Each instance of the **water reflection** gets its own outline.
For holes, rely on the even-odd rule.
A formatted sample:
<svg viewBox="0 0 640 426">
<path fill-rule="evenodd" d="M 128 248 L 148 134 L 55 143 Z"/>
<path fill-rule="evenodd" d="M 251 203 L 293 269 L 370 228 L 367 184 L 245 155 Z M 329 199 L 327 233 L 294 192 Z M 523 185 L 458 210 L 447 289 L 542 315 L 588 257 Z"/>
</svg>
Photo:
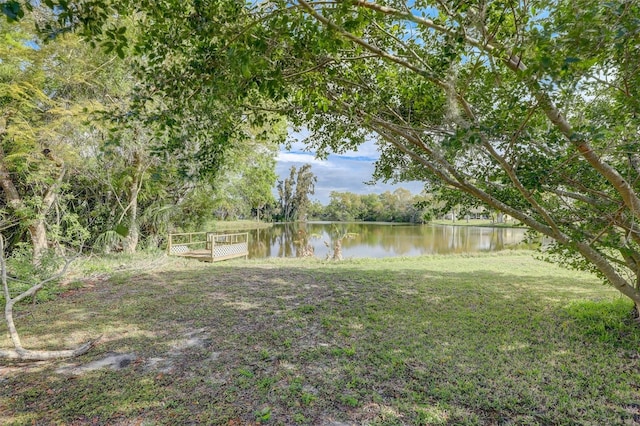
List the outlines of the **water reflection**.
<svg viewBox="0 0 640 426">
<path fill-rule="evenodd" d="M 329 251 L 325 243 L 330 243 L 337 237 L 348 233 L 357 234 L 352 238 L 343 240 L 342 249 L 344 258 L 411 256 L 430 254 L 461 253 L 502 250 L 522 243 L 526 230 L 521 228 L 496 228 L 441 225 L 405 225 L 372 223 L 312 222 L 310 223 L 278 224 L 271 228 L 251 231 L 249 249 L 251 258 L 280 257 L 297 257 L 300 253 L 299 241 L 305 240 L 312 246 L 316 257 L 324 258 Z"/>
</svg>

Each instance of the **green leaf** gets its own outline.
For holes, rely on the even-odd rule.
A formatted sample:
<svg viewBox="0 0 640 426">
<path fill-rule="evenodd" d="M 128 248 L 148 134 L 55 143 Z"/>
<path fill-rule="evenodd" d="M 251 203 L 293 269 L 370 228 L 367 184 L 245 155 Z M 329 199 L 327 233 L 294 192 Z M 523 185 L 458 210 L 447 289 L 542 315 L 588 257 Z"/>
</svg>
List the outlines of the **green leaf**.
<svg viewBox="0 0 640 426">
<path fill-rule="evenodd" d="M 106 42 L 102 44 L 104 45 L 103 46 L 105 53 L 110 53 L 114 50 L 115 46 L 114 43 L 110 42 Z"/>
<path fill-rule="evenodd" d="M 247 78 L 251 77 L 251 72 L 248 63 L 244 62 L 241 66 L 241 72 L 243 77 Z"/>
<path fill-rule="evenodd" d="M 123 237 L 127 237 L 129 232 L 129 228 L 126 226 L 122 224 L 118 224 L 115 229 L 115 232 Z"/>
<path fill-rule="evenodd" d="M 14 22 L 19 20 L 24 17 L 24 12 L 20 3 L 16 1 L 9 1 L 2 4 L 0 10 L 6 17 L 9 22 Z"/>
</svg>

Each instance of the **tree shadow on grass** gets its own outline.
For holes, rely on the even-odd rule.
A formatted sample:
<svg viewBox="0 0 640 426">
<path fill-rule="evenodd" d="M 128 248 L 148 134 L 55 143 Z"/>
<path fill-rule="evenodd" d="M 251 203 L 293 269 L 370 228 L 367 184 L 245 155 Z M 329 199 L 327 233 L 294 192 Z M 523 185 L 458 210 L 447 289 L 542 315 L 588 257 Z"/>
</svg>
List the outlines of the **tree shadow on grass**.
<svg viewBox="0 0 640 426">
<path fill-rule="evenodd" d="M 238 424 L 269 421 L 286 424 L 329 424 L 333 420 L 356 424 L 468 424 L 593 422 L 610 424 L 626 419 L 631 422 L 637 377 L 627 374 L 639 362 L 619 352 L 640 340 L 640 333 L 625 321 L 624 302 L 572 301 L 570 289 L 553 300 L 553 285 L 546 288 L 532 276 L 491 271 L 456 272 L 431 269 L 427 263 L 418 269 L 382 268 L 371 271 L 348 265 L 262 266 L 235 264 L 130 276 L 99 284 L 92 292 L 83 292 L 40 306 L 26 326 L 33 335 L 45 335 L 54 340 L 71 332 L 104 333 L 104 344 L 75 363 L 83 364 L 100 359 L 109 353 L 135 353 L 135 360 L 119 370 L 108 369 L 75 376 L 54 373 L 61 363 L 53 363 L 42 371 L 12 375 L 2 382 L 0 401 L 6 406 L 7 418 L 29 414 L 29 421 L 88 422 L 108 423 L 144 419 L 163 424 L 189 423 Z M 39 322 L 74 314 L 77 320 L 53 322 L 51 327 L 35 326 Z M 584 297 L 586 290 L 576 283 L 575 297 Z"/>
</svg>

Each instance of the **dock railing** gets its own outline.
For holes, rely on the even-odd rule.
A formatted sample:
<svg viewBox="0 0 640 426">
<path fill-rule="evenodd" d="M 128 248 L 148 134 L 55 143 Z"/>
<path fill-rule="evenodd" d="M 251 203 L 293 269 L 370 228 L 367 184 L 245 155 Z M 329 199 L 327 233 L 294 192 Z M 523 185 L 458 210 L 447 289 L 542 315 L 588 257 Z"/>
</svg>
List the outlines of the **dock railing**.
<svg viewBox="0 0 640 426">
<path fill-rule="evenodd" d="M 211 232 L 196 232 L 192 233 L 182 233 L 168 234 L 167 254 L 170 255 L 194 258 L 199 260 L 212 262 L 241 257 L 248 258 L 248 233 L 218 234 Z"/>
</svg>

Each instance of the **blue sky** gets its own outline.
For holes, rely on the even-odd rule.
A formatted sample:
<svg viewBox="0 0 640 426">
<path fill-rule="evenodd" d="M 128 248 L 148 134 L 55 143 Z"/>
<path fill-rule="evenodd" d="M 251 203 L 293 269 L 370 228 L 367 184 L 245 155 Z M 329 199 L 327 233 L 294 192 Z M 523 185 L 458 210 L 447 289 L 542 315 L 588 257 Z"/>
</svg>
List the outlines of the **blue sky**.
<svg viewBox="0 0 640 426">
<path fill-rule="evenodd" d="M 279 180 L 283 180 L 289 176 L 289 171 L 292 165 L 298 168 L 306 163 L 312 164 L 312 171 L 318 178 L 315 193 L 309 198 L 318 200 L 324 205 L 328 204 L 331 191 L 346 192 L 351 192 L 359 194 L 380 193 L 387 191 L 392 191 L 400 187 L 406 188 L 416 195 L 422 191 L 423 185 L 418 182 L 405 182 L 395 185 L 380 182 L 372 186 L 364 183 L 370 181 L 374 170 L 374 163 L 380 156 L 374 141 L 368 141 L 359 147 L 358 151 L 349 151 L 339 155 L 332 154 L 325 160 L 316 159 L 314 152 L 305 151 L 305 145 L 301 142 L 297 141 L 292 143 L 290 150 L 281 149 L 278 156 L 276 170 Z"/>
</svg>

